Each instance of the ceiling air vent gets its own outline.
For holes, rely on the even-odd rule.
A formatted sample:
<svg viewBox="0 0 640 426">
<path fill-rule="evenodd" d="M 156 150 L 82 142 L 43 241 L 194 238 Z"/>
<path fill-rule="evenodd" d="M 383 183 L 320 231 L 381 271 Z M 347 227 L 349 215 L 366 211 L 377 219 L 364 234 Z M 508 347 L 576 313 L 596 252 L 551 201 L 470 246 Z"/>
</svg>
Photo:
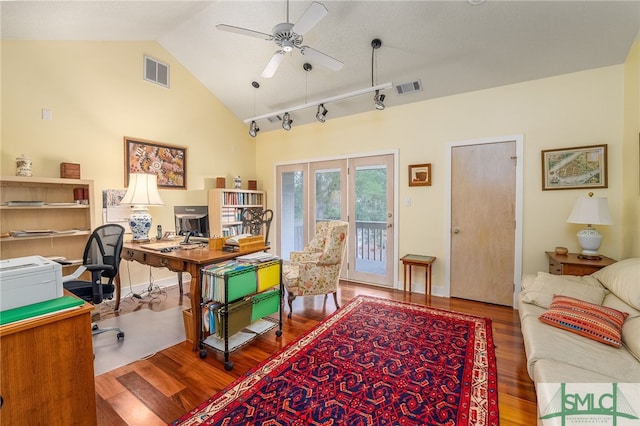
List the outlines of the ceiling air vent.
<svg viewBox="0 0 640 426">
<path fill-rule="evenodd" d="M 396 91 L 398 95 L 403 95 L 416 92 L 422 91 L 422 86 L 420 80 L 416 80 L 416 81 L 395 85 Z"/>
<path fill-rule="evenodd" d="M 163 63 L 156 60 L 147 56 L 144 56 L 144 79 L 162 86 L 168 88 L 169 86 L 169 68 L 168 64 Z"/>
</svg>

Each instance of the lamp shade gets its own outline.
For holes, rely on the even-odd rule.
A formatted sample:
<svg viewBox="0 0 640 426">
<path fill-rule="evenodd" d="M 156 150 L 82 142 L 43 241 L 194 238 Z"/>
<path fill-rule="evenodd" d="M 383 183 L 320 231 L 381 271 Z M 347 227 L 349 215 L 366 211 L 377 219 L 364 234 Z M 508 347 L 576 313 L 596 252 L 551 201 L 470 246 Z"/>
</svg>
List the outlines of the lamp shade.
<svg viewBox="0 0 640 426">
<path fill-rule="evenodd" d="M 133 236 L 132 242 L 144 242 L 149 240 L 148 234 L 152 223 L 152 218 L 147 210 L 147 206 L 158 205 L 163 205 L 163 201 L 160 197 L 157 186 L 157 176 L 152 174 L 133 173 L 129 175 L 129 185 L 126 193 L 119 204 L 132 205 L 132 212 L 129 218 L 129 223 Z"/>
<path fill-rule="evenodd" d="M 608 205 L 608 200 L 604 197 L 581 197 L 576 200 L 576 202 L 567 220 L 568 223 L 596 225 L 612 225 L 613 223 Z"/>
<path fill-rule="evenodd" d="M 129 175 L 129 185 L 125 196 L 121 199 L 120 204 L 145 206 L 156 205 L 162 205 L 164 204 L 159 194 L 157 186 L 157 176 L 153 174 L 133 173 Z"/>
</svg>

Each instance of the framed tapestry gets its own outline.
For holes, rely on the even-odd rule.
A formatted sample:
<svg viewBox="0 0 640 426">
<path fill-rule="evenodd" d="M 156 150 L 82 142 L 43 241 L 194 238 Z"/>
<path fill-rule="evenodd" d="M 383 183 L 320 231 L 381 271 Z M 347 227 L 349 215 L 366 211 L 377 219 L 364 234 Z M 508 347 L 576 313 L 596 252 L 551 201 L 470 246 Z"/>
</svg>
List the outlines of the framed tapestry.
<svg viewBox="0 0 640 426">
<path fill-rule="evenodd" d="M 547 150 L 542 150 L 542 190 L 574 189 L 589 188 L 607 188 L 607 144 Z"/>
<path fill-rule="evenodd" d="M 128 186 L 129 173 L 144 173 L 157 175 L 157 183 L 159 188 L 171 188 L 186 189 L 186 148 L 163 144 L 146 140 L 124 137 L 125 161 L 125 186 Z"/>
</svg>

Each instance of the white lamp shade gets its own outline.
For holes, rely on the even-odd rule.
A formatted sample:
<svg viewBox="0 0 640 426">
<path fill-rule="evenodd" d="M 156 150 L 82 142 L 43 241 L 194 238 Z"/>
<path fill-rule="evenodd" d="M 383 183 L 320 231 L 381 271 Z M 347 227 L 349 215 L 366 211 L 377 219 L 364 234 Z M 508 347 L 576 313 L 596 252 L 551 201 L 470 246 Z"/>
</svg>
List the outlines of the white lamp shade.
<svg viewBox="0 0 640 426">
<path fill-rule="evenodd" d="M 575 204 L 567 220 L 568 223 L 595 225 L 612 225 L 613 223 L 608 205 L 607 197 L 582 197 L 577 199 Z"/>
<path fill-rule="evenodd" d="M 162 205 L 164 204 L 159 194 L 157 186 L 157 176 L 153 174 L 133 173 L 129 175 L 129 185 L 126 193 L 119 204 L 132 205 L 148 206 L 153 205 Z"/>
</svg>

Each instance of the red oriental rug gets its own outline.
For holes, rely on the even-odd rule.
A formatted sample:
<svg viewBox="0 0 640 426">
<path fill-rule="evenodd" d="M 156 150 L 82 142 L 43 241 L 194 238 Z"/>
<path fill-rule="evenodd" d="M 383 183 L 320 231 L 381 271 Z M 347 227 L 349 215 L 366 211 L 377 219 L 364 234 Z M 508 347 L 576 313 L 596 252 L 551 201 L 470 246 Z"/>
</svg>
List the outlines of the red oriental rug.
<svg viewBox="0 0 640 426">
<path fill-rule="evenodd" d="M 172 425 L 414 425 L 499 425 L 496 363 L 490 319 L 407 303 L 360 296 L 355 298 L 304 335 L 231 384 L 227 388 L 176 421 Z"/>
</svg>

